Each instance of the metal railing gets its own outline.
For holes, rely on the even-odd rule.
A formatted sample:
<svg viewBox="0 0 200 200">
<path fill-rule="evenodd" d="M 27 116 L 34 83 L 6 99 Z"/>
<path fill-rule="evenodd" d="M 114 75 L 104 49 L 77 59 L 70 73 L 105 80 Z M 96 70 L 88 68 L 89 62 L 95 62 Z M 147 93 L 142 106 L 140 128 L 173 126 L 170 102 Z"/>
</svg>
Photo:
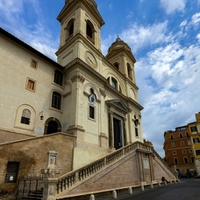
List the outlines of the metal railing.
<svg viewBox="0 0 200 200">
<path fill-rule="evenodd" d="M 18 179 L 17 188 L 16 200 L 29 200 L 29 199 L 33 200 L 37 200 L 42 198 L 43 192 L 43 176 L 29 176 L 19 180 Z"/>
</svg>

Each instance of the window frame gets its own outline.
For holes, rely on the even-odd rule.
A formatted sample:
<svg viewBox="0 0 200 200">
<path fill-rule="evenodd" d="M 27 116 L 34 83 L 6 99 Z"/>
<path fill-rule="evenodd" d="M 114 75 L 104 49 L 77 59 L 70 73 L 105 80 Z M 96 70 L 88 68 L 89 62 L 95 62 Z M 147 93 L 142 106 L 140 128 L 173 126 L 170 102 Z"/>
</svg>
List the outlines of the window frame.
<svg viewBox="0 0 200 200">
<path fill-rule="evenodd" d="M 35 92 L 36 88 L 36 81 L 28 77 L 27 78 L 26 85 L 26 89 L 32 92 Z"/>
<path fill-rule="evenodd" d="M 19 162 L 12 162 L 8 161 L 6 170 L 5 181 L 7 183 L 16 183 L 17 181 L 17 180 L 20 164 Z"/>
<path fill-rule="evenodd" d="M 54 74 L 54 83 L 60 86 L 63 86 L 63 81 L 64 77 L 62 72 L 59 70 L 55 69 Z"/>
<path fill-rule="evenodd" d="M 51 108 L 58 110 L 61 110 L 62 108 L 62 94 L 57 91 L 53 91 L 52 93 L 51 104 Z"/>
<path fill-rule="evenodd" d="M 198 137 L 194 137 L 193 139 L 193 143 L 196 144 L 196 143 L 200 143 L 200 141 Z"/>
<path fill-rule="evenodd" d="M 22 113 L 20 123 L 26 125 L 30 125 L 31 113 L 32 112 L 28 109 L 26 108 L 22 110 Z"/>
<path fill-rule="evenodd" d="M 38 63 L 35 59 L 31 59 L 30 66 L 31 68 L 36 69 L 37 69 L 38 65 Z"/>
</svg>

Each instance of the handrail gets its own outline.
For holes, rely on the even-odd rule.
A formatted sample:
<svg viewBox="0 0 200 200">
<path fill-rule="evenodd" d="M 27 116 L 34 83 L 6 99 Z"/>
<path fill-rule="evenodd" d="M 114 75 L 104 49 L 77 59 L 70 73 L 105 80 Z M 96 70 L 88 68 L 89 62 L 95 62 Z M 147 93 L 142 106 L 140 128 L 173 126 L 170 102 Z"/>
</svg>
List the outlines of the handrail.
<svg viewBox="0 0 200 200">
<path fill-rule="evenodd" d="M 156 156 L 161 162 L 169 171 L 170 173 L 171 171 L 172 175 L 175 175 L 173 176 L 177 177 L 177 174 L 174 172 L 172 170 L 169 166 L 160 156 L 153 148 L 153 154 L 157 155 Z"/>
<path fill-rule="evenodd" d="M 57 187 L 57 195 L 68 188 L 72 187 L 74 184 L 87 178 L 94 174 L 98 171 L 122 158 L 123 157 L 129 153 L 132 152 L 137 149 L 141 149 L 145 150 L 149 152 L 152 152 L 152 148 L 151 146 L 143 145 L 145 144 L 138 142 L 134 142 L 136 143 L 133 143 L 117 150 L 93 162 L 80 168 L 70 172 L 58 178 Z"/>
</svg>

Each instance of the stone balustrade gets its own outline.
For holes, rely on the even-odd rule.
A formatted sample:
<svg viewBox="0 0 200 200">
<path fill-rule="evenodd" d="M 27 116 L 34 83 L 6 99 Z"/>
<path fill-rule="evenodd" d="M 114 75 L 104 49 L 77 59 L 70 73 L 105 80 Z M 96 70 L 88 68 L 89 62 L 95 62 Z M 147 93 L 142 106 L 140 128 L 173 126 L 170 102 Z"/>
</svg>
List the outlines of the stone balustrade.
<svg viewBox="0 0 200 200">
<path fill-rule="evenodd" d="M 150 146 L 145 145 L 139 142 L 134 142 L 136 143 L 131 144 L 117 150 L 102 158 L 98 159 L 98 160 L 78 169 L 68 173 L 58 178 L 57 187 L 57 194 L 61 193 L 62 191 L 66 190 L 71 187 L 76 183 L 88 178 L 92 175 L 109 165 L 117 161 L 122 158 L 126 155 L 137 150 L 144 150 L 150 153 L 153 151 L 153 148 Z"/>
</svg>

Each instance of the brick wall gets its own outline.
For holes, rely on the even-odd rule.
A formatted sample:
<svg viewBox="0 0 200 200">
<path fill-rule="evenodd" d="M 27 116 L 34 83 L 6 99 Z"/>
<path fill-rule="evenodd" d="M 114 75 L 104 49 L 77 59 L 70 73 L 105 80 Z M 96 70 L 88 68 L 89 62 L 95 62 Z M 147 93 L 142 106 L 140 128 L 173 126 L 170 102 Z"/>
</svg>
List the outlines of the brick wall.
<svg viewBox="0 0 200 200">
<path fill-rule="evenodd" d="M 9 183 L 5 183 L 5 178 L 7 165 L 8 161 L 13 162 L 20 162 L 19 168 L 18 179 L 31 174 L 34 175 L 39 175 L 41 170 L 46 168 L 47 164 L 48 152 L 53 150 L 58 152 L 57 161 L 57 168 L 62 170 L 60 175 L 64 174 L 72 170 L 72 165 L 73 154 L 74 142 L 75 138 L 61 133 L 56 134 L 48 135 L 40 137 L 27 139 L 27 140 L 19 142 L 15 142 L 8 144 L 0 145 L 0 166 L 1 164 L 0 171 L 0 190 L 3 189 L 7 190 L 9 192 L 13 192 L 17 184 Z"/>
<path fill-rule="evenodd" d="M 28 136 L 28 134 L 24 134 L 16 133 L 8 131 L 0 130 L 0 144 L 14 141 L 26 139 L 34 137 L 33 134 L 31 137 L 30 133 Z"/>
</svg>

